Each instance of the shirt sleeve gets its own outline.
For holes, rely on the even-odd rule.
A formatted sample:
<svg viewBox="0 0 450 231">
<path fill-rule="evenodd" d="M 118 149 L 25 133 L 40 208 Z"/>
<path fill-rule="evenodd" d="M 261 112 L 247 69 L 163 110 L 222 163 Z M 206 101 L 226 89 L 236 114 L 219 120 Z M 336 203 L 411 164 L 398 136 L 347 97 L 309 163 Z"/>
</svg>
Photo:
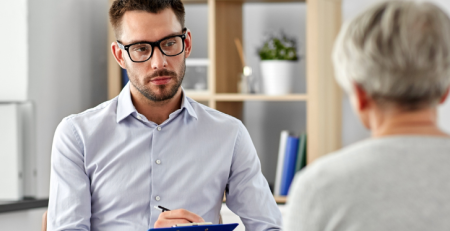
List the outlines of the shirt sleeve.
<svg viewBox="0 0 450 231">
<path fill-rule="evenodd" d="M 70 119 L 64 119 L 59 125 L 56 130 L 53 142 L 51 160 L 50 198 L 49 199 L 47 229 L 52 231 L 57 230 L 90 230 L 91 203 L 90 188 L 90 181 L 85 171 L 84 162 L 84 149 L 81 141 Z"/>
<path fill-rule="evenodd" d="M 249 134 L 247 130 L 242 123 L 240 123 L 234 151 L 230 174 L 227 186 L 226 195 L 226 204 L 232 211 L 240 217 L 245 226 L 247 231 L 254 231 L 277 230 L 281 230 L 281 213 L 271 193 L 267 182 L 261 171 L 260 162 Z"/>
</svg>

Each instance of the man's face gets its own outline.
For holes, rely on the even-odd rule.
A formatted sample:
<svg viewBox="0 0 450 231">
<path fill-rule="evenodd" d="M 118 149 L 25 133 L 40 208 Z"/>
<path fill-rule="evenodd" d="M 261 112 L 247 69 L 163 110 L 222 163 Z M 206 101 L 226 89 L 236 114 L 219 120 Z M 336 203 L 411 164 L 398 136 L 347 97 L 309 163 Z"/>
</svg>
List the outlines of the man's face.
<svg viewBox="0 0 450 231">
<path fill-rule="evenodd" d="M 131 61 L 127 52 L 122 50 L 120 57 L 116 57 L 121 65 L 127 69 L 128 74 L 131 85 L 150 101 L 164 101 L 170 99 L 176 94 L 180 87 L 185 73 L 185 58 L 189 56 L 191 47 L 191 41 L 190 32 L 187 32 L 187 37 L 185 40 L 185 51 L 179 55 L 170 57 L 163 54 L 158 48 L 154 47 L 152 56 L 148 61 L 141 63 L 136 63 Z M 126 45 L 138 42 L 154 42 L 169 36 L 182 34 L 182 28 L 172 9 L 168 8 L 157 14 L 150 13 L 143 11 L 129 11 L 125 13 L 122 19 L 122 32 L 120 38 L 121 43 Z"/>
</svg>

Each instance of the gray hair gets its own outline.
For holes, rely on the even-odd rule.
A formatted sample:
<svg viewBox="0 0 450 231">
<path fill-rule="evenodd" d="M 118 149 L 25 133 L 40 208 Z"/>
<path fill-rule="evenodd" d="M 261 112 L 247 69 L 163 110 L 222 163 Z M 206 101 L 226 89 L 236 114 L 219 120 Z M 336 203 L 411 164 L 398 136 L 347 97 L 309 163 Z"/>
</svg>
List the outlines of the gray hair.
<svg viewBox="0 0 450 231">
<path fill-rule="evenodd" d="M 352 82 L 363 88 L 372 99 L 381 104 L 392 103 L 408 110 L 412 110 L 436 105 L 449 87 L 450 83 L 450 19 L 441 9 L 430 3 L 421 3 L 401 1 L 390 1 L 376 5 L 344 25 L 335 43 L 333 54 L 333 60 L 337 82 L 350 94 L 353 94 Z"/>
</svg>

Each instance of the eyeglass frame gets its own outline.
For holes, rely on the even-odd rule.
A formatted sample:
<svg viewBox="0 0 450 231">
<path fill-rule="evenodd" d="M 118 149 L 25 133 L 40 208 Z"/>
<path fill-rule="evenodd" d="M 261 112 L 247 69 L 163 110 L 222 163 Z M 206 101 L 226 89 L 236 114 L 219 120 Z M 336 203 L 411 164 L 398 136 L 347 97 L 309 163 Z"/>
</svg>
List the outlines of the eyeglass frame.
<svg viewBox="0 0 450 231">
<path fill-rule="evenodd" d="M 120 49 L 125 50 L 126 50 L 131 61 L 136 63 L 140 63 L 148 61 L 153 55 L 155 48 L 154 50 L 155 47 L 159 48 L 159 49 L 163 55 L 170 57 L 177 56 L 184 52 L 185 50 L 185 45 L 184 40 L 185 42 L 186 36 L 187 28 L 183 28 L 182 31 L 183 34 L 179 35 L 176 35 L 168 36 L 159 40 L 155 42 L 148 42 L 146 41 L 142 42 L 138 42 L 127 45 L 123 45 L 119 40 L 116 40 L 117 43 Z M 181 37 L 182 41 L 183 47 L 180 53 L 173 55 L 168 55 L 164 53 L 163 49 L 161 49 L 160 44 L 163 41 L 170 38 L 174 38 L 175 37 Z M 148 44 L 151 46 L 152 50 L 150 55 L 149 58 L 143 61 L 134 61 L 131 57 L 129 50 L 130 47 L 139 44 Z"/>
</svg>

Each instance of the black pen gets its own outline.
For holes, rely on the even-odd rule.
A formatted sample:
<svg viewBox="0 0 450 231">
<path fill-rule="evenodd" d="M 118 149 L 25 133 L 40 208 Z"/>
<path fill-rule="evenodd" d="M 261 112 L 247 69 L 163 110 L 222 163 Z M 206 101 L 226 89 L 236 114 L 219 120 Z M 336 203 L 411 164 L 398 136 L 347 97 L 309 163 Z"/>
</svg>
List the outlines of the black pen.
<svg viewBox="0 0 450 231">
<path fill-rule="evenodd" d="M 157 205 L 159 206 L 155 206 L 153 207 L 159 210 L 161 210 L 161 212 L 169 211 L 171 210 L 166 208 L 162 206 Z"/>
</svg>

